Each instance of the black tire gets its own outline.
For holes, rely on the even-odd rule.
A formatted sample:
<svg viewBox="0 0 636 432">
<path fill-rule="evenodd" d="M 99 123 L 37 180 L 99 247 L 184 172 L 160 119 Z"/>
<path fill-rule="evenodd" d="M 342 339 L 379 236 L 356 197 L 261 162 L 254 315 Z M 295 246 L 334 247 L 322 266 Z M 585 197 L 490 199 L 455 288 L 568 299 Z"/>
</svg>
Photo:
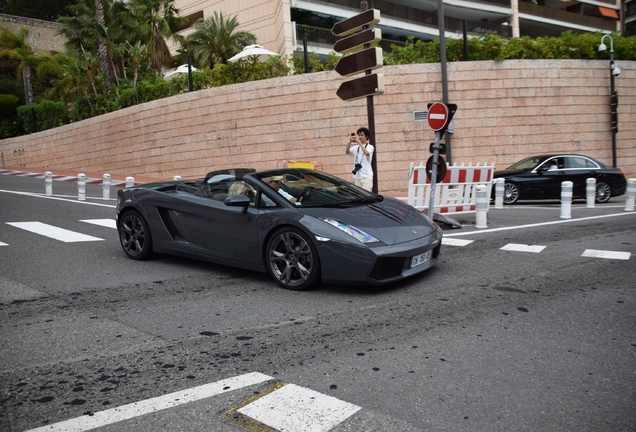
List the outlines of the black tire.
<svg viewBox="0 0 636 432">
<path fill-rule="evenodd" d="M 509 205 L 516 203 L 519 199 L 519 190 L 517 185 L 513 183 L 506 182 L 505 184 L 503 200 L 504 204 Z"/>
<path fill-rule="evenodd" d="M 603 181 L 601 181 L 596 183 L 596 187 L 595 200 L 596 203 L 604 203 L 608 202 L 611 196 L 611 188 L 609 184 Z"/>
<path fill-rule="evenodd" d="M 294 227 L 284 227 L 275 232 L 270 239 L 267 245 L 265 260 L 269 272 L 278 284 L 284 288 L 292 290 L 308 290 L 318 281 L 320 273 L 320 264 L 316 248 L 306 234 Z"/>
<path fill-rule="evenodd" d="M 130 210 L 124 214 L 118 226 L 120 242 L 124 251 L 129 258 L 136 260 L 145 260 L 151 257 L 153 250 L 153 244 L 150 230 L 146 221 L 138 211 L 134 210 Z"/>
</svg>

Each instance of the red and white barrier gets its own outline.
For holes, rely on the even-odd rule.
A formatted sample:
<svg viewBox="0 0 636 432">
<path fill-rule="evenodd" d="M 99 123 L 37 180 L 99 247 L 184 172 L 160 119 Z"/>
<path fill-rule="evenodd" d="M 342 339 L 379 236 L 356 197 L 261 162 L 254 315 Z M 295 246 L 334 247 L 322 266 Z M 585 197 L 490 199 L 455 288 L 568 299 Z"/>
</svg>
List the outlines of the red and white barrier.
<svg viewBox="0 0 636 432">
<path fill-rule="evenodd" d="M 476 211 L 476 185 L 486 185 L 488 201 L 490 201 L 491 185 L 494 173 L 494 163 L 490 165 L 475 165 L 447 166 L 447 172 L 442 182 L 436 184 L 434 199 L 434 213 L 470 213 Z M 426 174 L 426 165 L 421 163 L 416 168 L 412 162 L 410 168 L 411 174 L 409 181 L 407 203 L 421 210 L 427 210 L 430 203 L 431 183 Z"/>
</svg>

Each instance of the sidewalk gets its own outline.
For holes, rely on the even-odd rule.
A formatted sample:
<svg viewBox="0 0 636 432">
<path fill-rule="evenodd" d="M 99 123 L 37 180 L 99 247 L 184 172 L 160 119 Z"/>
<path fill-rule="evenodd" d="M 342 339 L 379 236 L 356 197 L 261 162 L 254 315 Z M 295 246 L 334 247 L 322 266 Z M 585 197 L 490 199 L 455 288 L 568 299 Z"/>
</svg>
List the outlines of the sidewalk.
<svg viewBox="0 0 636 432">
<path fill-rule="evenodd" d="M 104 173 L 85 171 L 70 170 L 43 168 L 7 167 L 0 169 L 0 175 L 10 175 L 34 178 L 44 178 L 46 172 L 51 172 L 54 181 L 62 181 L 77 182 L 78 174 L 85 174 L 87 184 L 102 184 Z M 125 185 L 127 177 L 134 177 L 134 184 L 140 184 L 168 180 L 172 180 L 172 178 L 164 178 L 144 176 L 140 176 L 129 174 L 108 173 L 111 177 L 111 186 Z"/>
</svg>

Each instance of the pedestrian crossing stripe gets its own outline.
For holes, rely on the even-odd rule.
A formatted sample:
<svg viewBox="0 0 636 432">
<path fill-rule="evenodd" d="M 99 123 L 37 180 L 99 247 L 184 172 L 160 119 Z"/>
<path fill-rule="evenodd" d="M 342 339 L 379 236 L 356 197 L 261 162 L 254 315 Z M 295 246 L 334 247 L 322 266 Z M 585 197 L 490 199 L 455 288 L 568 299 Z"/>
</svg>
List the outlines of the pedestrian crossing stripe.
<svg viewBox="0 0 636 432">
<path fill-rule="evenodd" d="M 83 222 L 100 226 L 117 229 L 116 228 L 116 221 L 113 219 L 91 219 L 87 220 L 80 220 L 80 222 Z"/>
<path fill-rule="evenodd" d="M 586 249 L 582 255 L 584 257 L 601 258 L 610 259 L 629 260 L 631 253 L 627 252 L 623 252 L 609 251 L 600 250 Z"/>
<path fill-rule="evenodd" d="M 467 240 L 452 238 L 443 237 L 442 240 L 442 244 L 446 246 L 466 246 L 475 241 L 473 240 Z"/>
<path fill-rule="evenodd" d="M 499 249 L 503 250 L 521 252 L 525 252 L 538 253 L 545 249 L 547 246 L 533 245 L 518 244 L 510 243 Z"/>
<path fill-rule="evenodd" d="M 77 242 L 98 241 L 103 241 L 104 239 L 83 234 L 39 222 L 7 222 L 7 224 L 27 231 L 57 240 L 67 243 Z"/>
<path fill-rule="evenodd" d="M 6 243 L 0 242 L 0 246 L 8 246 L 8 244 Z"/>
<path fill-rule="evenodd" d="M 249 403 L 236 411 L 276 430 L 283 431 L 328 432 L 361 409 L 361 407 L 340 400 L 334 397 L 292 384 L 288 384 Z"/>
</svg>

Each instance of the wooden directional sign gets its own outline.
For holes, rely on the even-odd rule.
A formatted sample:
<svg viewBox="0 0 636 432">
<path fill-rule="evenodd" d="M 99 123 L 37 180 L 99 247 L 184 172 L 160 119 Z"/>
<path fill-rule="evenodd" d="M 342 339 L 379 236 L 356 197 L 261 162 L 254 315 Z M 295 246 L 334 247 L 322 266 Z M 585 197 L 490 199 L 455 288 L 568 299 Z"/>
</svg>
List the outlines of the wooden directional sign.
<svg viewBox="0 0 636 432">
<path fill-rule="evenodd" d="M 382 74 L 372 74 L 371 71 L 383 66 L 383 56 L 382 49 L 378 47 L 369 48 L 370 44 L 378 42 L 382 39 L 381 30 L 367 27 L 376 24 L 380 21 L 380 11 L 376 9 L 369 9 L 353 17 L 335 24 L 331 32 L 337 36 L 352 35 L 338 41 L 334 45 L 334 51 L 349 55 L 342 56 L 334 70 L 342 76 L 349 76 L 360 73 L 365 71 L 365 76 L 344 82 L 339 87 L 337 94 L 344 102 L 384 93 L 384 80 Z M 371 97 L 366 101 L 370 107 L 368 112 L 373 113 Z M 348 54 L 363 46 L 367 49 L 354 53 Z"/>
<path fill-rule="evenodd" d="M 382 49 L 378 47 L 374 47 L 359 52 L 342 57 L 337 64 L 335 68 L 336 72 L 343 76 L 348 76 L 368 70 L 372 70 L 381 67 L 383 64 L 383 60 Z"/>
<path fill-rule="evenodd" d="M 346 36 L 362 29 L 364 25 L 368 26 L 376 24 L 380 21 L 380 11 L 376 9 L 369 9 L 348 19 L 339 22 L 334 25 L 332 29 L 332 33 L 337 36 Z"/>
<path fill-rule="evenodd" d="M 384 80 L 382 74 L 371 74 L 342 83 L 337 91 L 337 95 L 344 101 L 349 101 L 375 95 L 384 94 Z"/>
<path fill-rule="evenodd" d="M 337 41 L 334 45 L 334 51 L 345 54 L 361 46 L 378 42 L 382 39 L 382 33 L 380 28 L 371 28 Z"/>
</svg>

